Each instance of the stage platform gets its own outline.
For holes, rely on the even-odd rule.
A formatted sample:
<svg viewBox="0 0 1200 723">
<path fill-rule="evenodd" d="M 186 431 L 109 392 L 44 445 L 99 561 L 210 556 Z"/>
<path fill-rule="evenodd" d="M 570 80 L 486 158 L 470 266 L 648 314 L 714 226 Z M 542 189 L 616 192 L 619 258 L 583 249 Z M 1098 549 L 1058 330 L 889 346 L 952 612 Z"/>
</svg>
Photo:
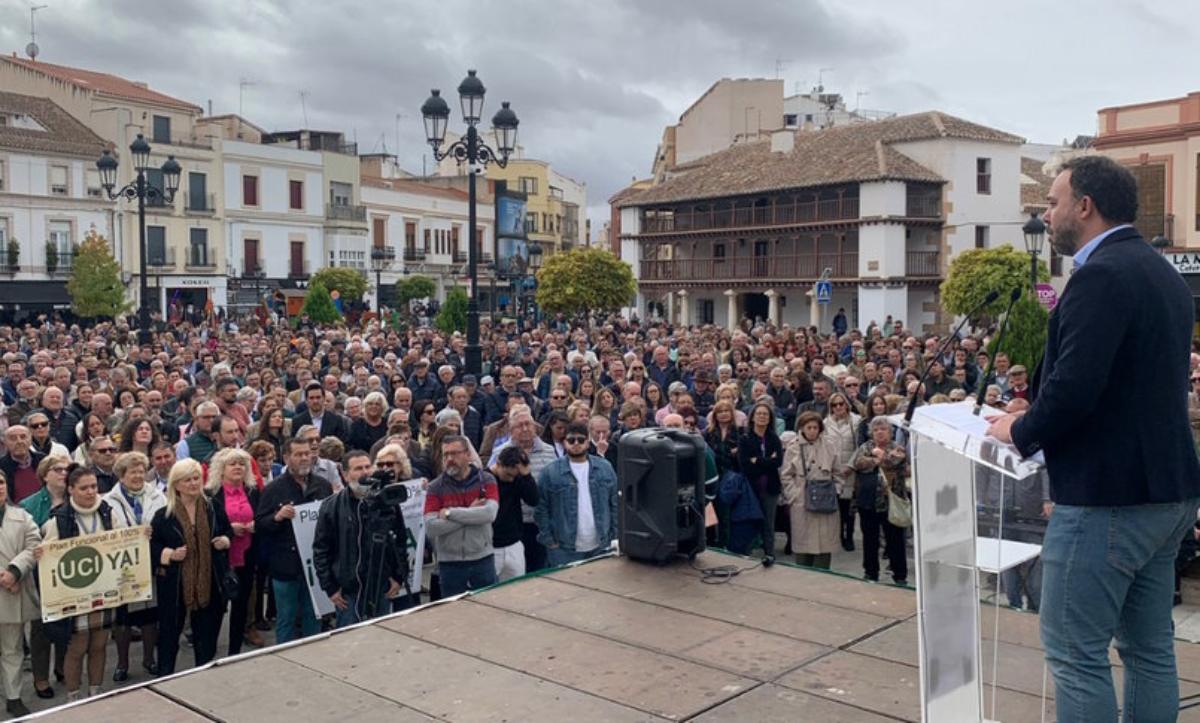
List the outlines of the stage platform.
<svg viewBox="0 0 1200 723">
<path fill-rule="evenodd" d="M 202 669 L 114 692 L 101 698 L 43 714 L 56 721 L 147 723 L 220 720 L 260 723 L 339 720 L 368 721 L 767 721 L 874 722 L 919 720 L 915 591 L 777 564 L 772 569 L 753 568 L 722 584 L 708 584 L 684 561 L 663 568 L 619 558 L 605 558 L 542 575 L 531 576 L 456 600 L 432 605 L 363 626 L 227 660 Z M 1037 616 L 1002 609 L 997 698 L 1001 721 L 1041 721 L 1042 668 Z M 1177 643 L 1183 696 L 1200 693 L 1200 644 Z M 697 558 L 697 567 L 735 564 L 750 569 L 754 561 L 711 552 Z M 1180 721 L 1200 721 L 1199 707 L 1183 711 Z M 985 644 L 984 665 L 989 680 L 994 650 Z M 983 628 L 991 632 L 994 611 L 986 606 Z M 1054 720 L 1052 700 L 1045 720 Z"/>
</svg>

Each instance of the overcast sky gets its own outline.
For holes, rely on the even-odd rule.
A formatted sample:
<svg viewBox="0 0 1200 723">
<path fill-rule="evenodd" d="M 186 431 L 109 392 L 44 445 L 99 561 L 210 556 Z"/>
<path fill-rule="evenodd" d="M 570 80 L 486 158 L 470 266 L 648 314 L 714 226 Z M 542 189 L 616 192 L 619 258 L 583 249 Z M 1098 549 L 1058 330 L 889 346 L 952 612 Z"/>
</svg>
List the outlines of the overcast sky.
<svg viewBox="0 0 1200 723">
<path fill-rule="evenodd" d="M 663 128 L 720 77 L 775 77 L 779 60 L 788 93 L 815 85 L 821 68 L 826 91 L 842 93 L 851 108 L 862 91 L 861 107 L 904 113 L 938 109 L 1046 143 L 1094 132 L 1097 108 L 1181 95 L 1200 89 L 1195 55 L 1200 27 L 1189 0 L 969 3 L 956 0 L 821 2 L 809 0 L 509 0 L 505 1 L 317 0 L 38 0 L 50 6 L 36 14 L 41 60 L 100 70 L 148 82 L 153 88 L 223 113 L 238 111 L 240 78 L 254 82 L 244 94 L 244 116 L 271 131 L 304 126 L 300 92 L 306 91 L 308 127 L 346 132 L 364 152 L 396 150 L 406 168 L 420 173 L 425 151 L 419 108 L 433 86 L 441 88 L 454 109 L 451 130 L 462 127 L 454 90 L 467 68 L 476 68 L 488 89 L 486 118 L 508 99 L 521 119 L 520 137 L 527 153 L 588 184 L 589 214 L 596 232 L 607 217 L 606 199 L 634 176 L 646 176 Z M 21 52 L 29 39 L 29 1 L 0 0 L 0 50 Z"/>
</svg>

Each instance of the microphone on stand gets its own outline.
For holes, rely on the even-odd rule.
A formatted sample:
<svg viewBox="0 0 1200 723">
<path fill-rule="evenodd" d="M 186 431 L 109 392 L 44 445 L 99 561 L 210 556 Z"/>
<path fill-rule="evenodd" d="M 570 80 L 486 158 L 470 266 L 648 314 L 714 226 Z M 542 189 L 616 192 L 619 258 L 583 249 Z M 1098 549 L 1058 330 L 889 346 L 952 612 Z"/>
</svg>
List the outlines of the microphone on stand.
<svg viewBox="0 0 1200 723">
<path fill-rule="evenodd" d="M 1020 297 L 1022 292 L 1020 287 L 1013 289 L 1010 295 L 1010 300 L 998 330 L 993 354 L 991 355 L 987 369 L 980 381 L 983 389 L 976 389 L 976 403 L 972 413 L 976 416 L 980 415 L 986 390 L 987 381 L 994 371 L 996 354 L 1000 352 L 1002 339 L 1015 303 Z"/>
<path fill-rule="evenodd" d="M 968 321 L 984 307 L 996 301 L 1000 295 L 998 291 L 993 290 L 963 318 L 938 349 L 933 361 L 940 361 L 951 340 L 955 338 Z M 932 361 L 924 370 L 911 396 L 905 413 L 904 422 L 906 426 L 911 422 L 917 403 L 917 398 L 932 366 Z"/>
</svg>

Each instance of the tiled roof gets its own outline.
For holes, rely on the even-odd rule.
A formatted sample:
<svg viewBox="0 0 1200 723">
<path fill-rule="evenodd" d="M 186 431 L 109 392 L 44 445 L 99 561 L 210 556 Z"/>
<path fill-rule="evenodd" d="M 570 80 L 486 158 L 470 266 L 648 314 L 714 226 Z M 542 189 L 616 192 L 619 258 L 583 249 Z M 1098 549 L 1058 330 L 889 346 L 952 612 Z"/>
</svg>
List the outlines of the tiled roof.
<svg viewBox="0 0 1200 723">
<path fill-rule="evenodd" d="M 742 143 L 672 169 L 673 177 L 640 193 L 623 196 L 615 205 L 625 206 L 737 195 L 854 182 L 886 180 L 941 182 L 946 179 L 892 147 L 896 143 L 946 138 L 1018 144 L 1024 141 L 1019 137 L 938 112 L 928 112 L 877 121 L 840 126 L 818 131 L 798 131 L 791 152 L 772 152 L 769 139 Z"/>
<path fill-rule="evenodd" d="M 1020 190 L 1022 207 L 1026 209 L 1047 207 L 1047 197 L 1053 178 L 1043 172 L 1044 163 L 1036 158 L 1021 157 L 1021 181 Z"/>
<path fill-rule="evenodd" d="M 0 148 L 33 153 L 51 153 L 96 159 L 109 144 L 52 101 L 44 98 L 0 91 L 0 112 L 31 116 L 45 131 L 20 128 L 10 125 L 0 126 Z"/>
<path fill-rule="evenodd" d="M 145 84 L 132 81 L 110 74 L 20 58 L 15 55 L 9 56 L 0 56 L 3 60 L 33 71 L 88 89 L 109 95 L 136 101 L 152 103 L 188 111 L 202 112 L 202 108 L 196 105 L 149 89 Z"/>
<path fill-rule="evenodd" d="M 459 190 L 407 179 L 392 179 L 370 176 L 362 176 L 361 185 L 402 192 L 439 197 L 459 201 L 469 201 L 469 195 L 465 192 Z"/>
</svg>

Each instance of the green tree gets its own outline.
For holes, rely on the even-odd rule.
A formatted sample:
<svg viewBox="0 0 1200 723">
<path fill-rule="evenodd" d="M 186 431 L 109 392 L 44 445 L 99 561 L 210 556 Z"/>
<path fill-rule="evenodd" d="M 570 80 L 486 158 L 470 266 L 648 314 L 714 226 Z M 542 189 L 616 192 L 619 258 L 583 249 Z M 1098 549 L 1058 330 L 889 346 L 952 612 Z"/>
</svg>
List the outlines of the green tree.
<svg viewBox="0 0 1200 723">
<path fill-rule="evenodd" d="M 307 315 L 314 323 L 332 324 L 341 321 L 341 316 L 334 305 L 329 291 L 319 279 L 314 279 L 310 284 L 307 292 L 301 314 Z"/>
<path fill-rule="evenodd" d="M 958 315 L 969 313 L 977 305 L 983 301 L 989 291 L 996 290 L 1000 292 L 1000 298 L 979 312 L 991 318 L 1000 315 L 1007 306 L 1011 289 L 1019 288 L 1023 290 L 1023 296 L 1034 296 L 1030 287 L 1030 255 L 1007 245 L 990 249 L 974 249 L 961 253 L 951 262 L 946 280 L 940 286 L 942 304 L 946 311 Z M 1050 280 L 1046 265 L 1039 263 L 1039 282 Z"/>
<path fill-rule="evenodd" d="M 406 307 L 412 301 L 431 297 L 436 294 L 436 283 L 432 278 L 420 275 L 414 275 L 406 278 L 397 284 L 397 297 L 399 302 Z"/>
<path fill-rule="evenodd" d="M 319 281 L 327 291 L 338 291 L 342 299 L 348 302 L 352 300 L 357 301 L 362 299 L 368 288 L 367 280 L 359 270 L 346 267 L 325 267 L 313 274 L 310 280 L 310 286 Z"/>
<path fill-rule="evenodd" d="M 638 290 L 630 266 L 606 250 L 598 248 L 581 248 L 551 256 L 537 274 L 537 303 L 545 311 L 572 315 L 584 313 L 608 313 L 629 305 Z"/>
<path fill-rule="evenodd" d="M 86 318 L 104 317 L 111 318 L 129 311 L 133 306 L 125 298 L 126 287 L 122 281 L 120 267 L 110 251 L 108 241 L 93 228 L 88 233 L 76 251 L 71 277 L 68 282 L 67 288 L 72 300 L 72 309 L 76 315 Z"/>
<path fill-rule="evenodd" d="M 445 334 L 451 334 L 456 331 L 465 333 L 469 300 L 465 289 L 459 286 L 455 286 L 448 291 L 446 299 L 435 320 L 435 326 Z"/>
<path fill-rule="evenodd" d="M 46 240 L 45 245 L 45 249 L 46 269 L 49 274 L 54 274 L 58 268 L 59 262 L 59 256 L 57 246 L 53 241 Z"/>
<path fill-rule="evenodd" d="M 983 301 L 990 290 L 1000 291 L 1000 297 L 981 311 L 979 316 L 987 323 L 999 317 L 1008 306 L 1011 289 L 1022 289 L 1022 297 L 1014 306 L 1003 341 L 1002 351 L 1008 354 L 1013 364 L 1025 364 L 1031 371 L 1041 358 L 1047 332 L 1048 314 L 1037 301 L 1036 292 L 1031 289 L 1029 255 L 1009 245 L 991 249 L 975 249 L 959 254 L 950 265 L 948 276 L 941 286 L 941 299 L 943 307 L 952 314 L 966 314 Z M 1049 273 L 1044 263 L 1039 263 L 1039 282 L 1049 281 Z M 988 349 L 995 354 L 995 339 Z"/>
</svg>

